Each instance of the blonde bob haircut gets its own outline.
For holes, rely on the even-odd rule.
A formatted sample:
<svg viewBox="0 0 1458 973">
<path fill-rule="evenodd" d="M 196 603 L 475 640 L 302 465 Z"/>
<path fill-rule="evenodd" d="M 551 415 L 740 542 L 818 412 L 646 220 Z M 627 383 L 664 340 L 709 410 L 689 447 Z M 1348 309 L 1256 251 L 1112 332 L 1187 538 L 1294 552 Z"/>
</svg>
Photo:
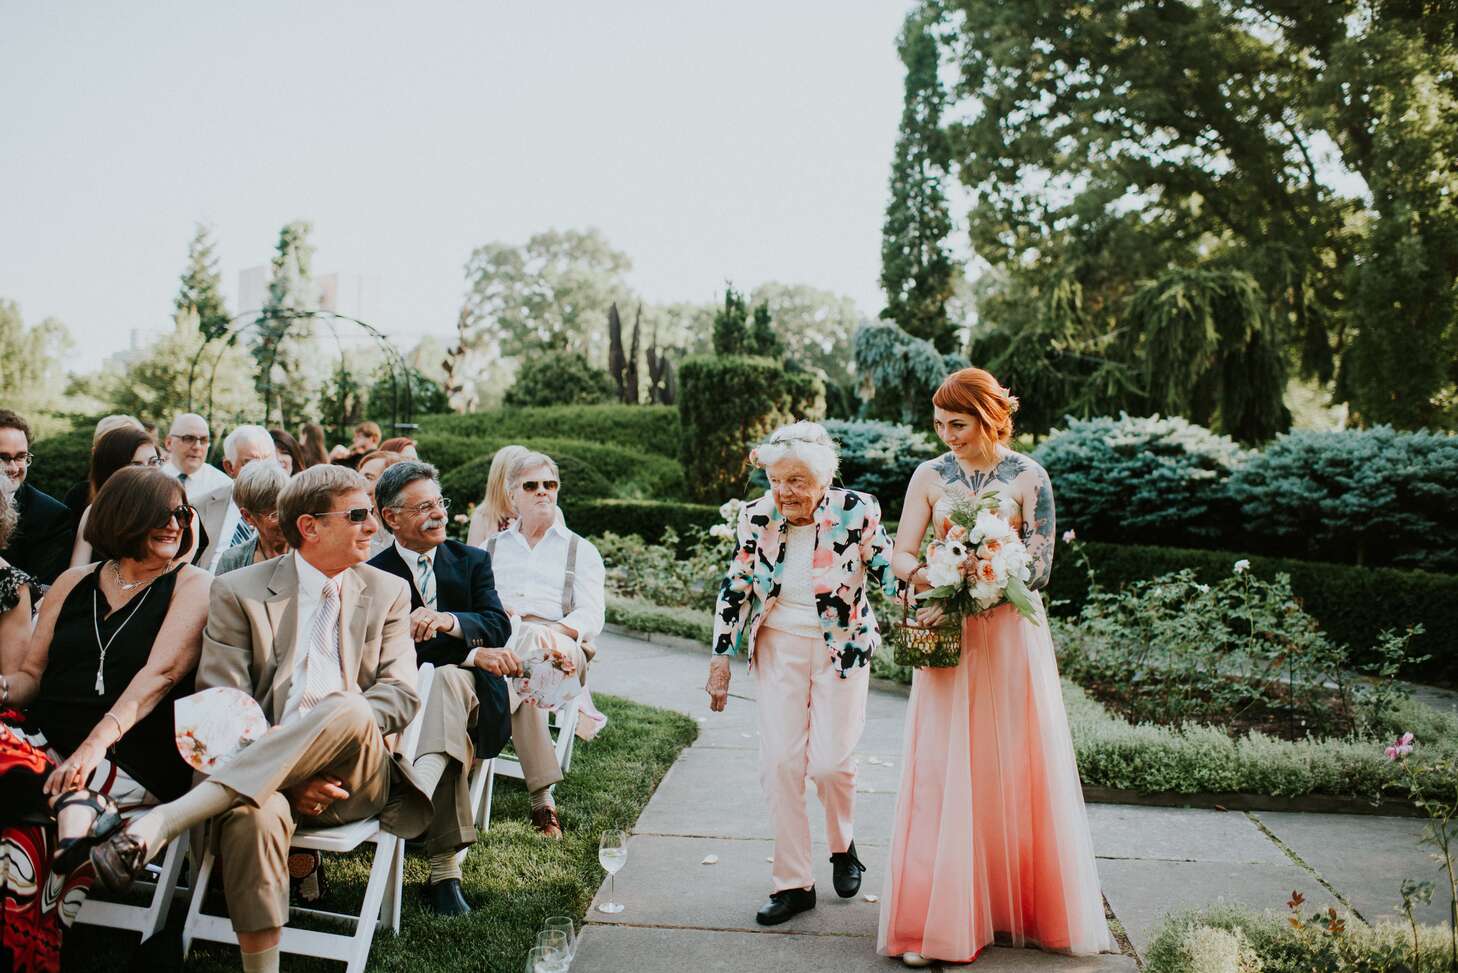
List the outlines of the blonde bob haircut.
<svg viewBox="0 0 1458 973">
<path fill-rule="evenodd" d="M 825 428 L 818 423 L 804 420 L 777 428 L 766 440 L 751 451 L 750 462 L 768 472 L 770 468 L 788 460 L 796 461 L 808 469 L 820 487 L 829 487 L 838 470 L 838 453 L 836 445 Z"/>
</svg>

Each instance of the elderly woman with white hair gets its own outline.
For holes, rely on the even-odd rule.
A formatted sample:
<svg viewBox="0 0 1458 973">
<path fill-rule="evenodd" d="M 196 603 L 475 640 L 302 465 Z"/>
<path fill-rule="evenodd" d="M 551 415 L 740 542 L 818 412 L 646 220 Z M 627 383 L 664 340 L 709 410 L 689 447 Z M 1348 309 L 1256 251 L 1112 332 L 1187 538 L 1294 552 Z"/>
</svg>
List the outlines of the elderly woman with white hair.
<svg viewBox="0 0 1458 973">
<path fill-rule="evenodd" d="M 851 757 L 864 728 L 870 659 L 879 643 L 879 630 L 868 600 L 868 584 L 874 583 L 894 597 L 898 586 L 891 567 L 891 544 L 882 526 L 879 505 L 872 495 L 830 486 L 839 465 L 835 445 L 822 425 L 804 421 L 780 428 L 750 454 L 750 461 L 766 470 L 771 492 L 740 508 L 735 551 L 717 601 L 713 653 L 707 687 L 712 711 L 725 709 L 730 679 L 729 656 L 744 651 L 756 682 L 762 781 L 774 825 L 773 892 L 756 916 L 760 925 L 777 925 L 815 906 L 809 821 L 804 800 L 806 780 L 812 780 L 825 812 L 834 888 L 843 899 L 857 895 L 864 870 L 852 842 L 856 770 Z"/>
</svg>

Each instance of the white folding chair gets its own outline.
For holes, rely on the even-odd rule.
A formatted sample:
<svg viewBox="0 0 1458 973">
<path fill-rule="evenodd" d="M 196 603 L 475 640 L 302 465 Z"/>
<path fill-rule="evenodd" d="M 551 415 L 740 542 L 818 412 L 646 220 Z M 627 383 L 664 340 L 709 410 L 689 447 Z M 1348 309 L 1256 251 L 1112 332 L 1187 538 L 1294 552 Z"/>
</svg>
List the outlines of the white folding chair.
<svg viewBox="0 0 1458 973">
<path fill-rule="evenodd" d="M 354 925 L 353 935 L 326 933 L 287 926 L 281 931 L 280 952 L 346 961 L 346 973 L 363 973 L 376 927 L 383 918 L 395 933 L 399 932 L 404 864 L 404 841 L 397 836 L 381 830 L 378 817 L 335 827 L 298 829 L 290 847 L 325 852 L 350 852 L 370 841 L 376 847 L 363 903 L 358 915 L 292 907 L 289 915 L 328 919 Z M 203 913 L 201 908 L 215 859 L 211 847 L 202 858 L 183 931 L 184 957 L 195 939 L 236 944 L 237 938 L 227 917 Z M 420 709 L 403 734 L 400 751 L 407 759 L 414 759 L 433 676 L 434 666 L 421 665 L 417 682 Z"/>
<path fill-rule="evenodd" d="M 569 771 L 575 742 L 579 711 L 580 695 L 569 701 L 567 705 L 558 710 L 547 713 L 549 732 L 556 731 L 554 745 L 555 755 L 564 775 Z M 494 762 L 494 774 L 519 780 L 524 780 L 524 775 L 519 761 L 514 757 L 497 757 Z"/>
<path fill-rule="evenodd" d="M 188 846 L 188 836 L 184 833 L 171 841 L 159 864 L 148 866 L 148 878 L 135 883 L 132 888 L 151 892 L 151 898 L 146 905 L 130 904 L 100 899 L 94 895 L 100 890 L 94 886 L 84 903 L 75 921 L 86 924 L 139 932 L 143 943 L 165 926 L 170 906 L 176 895 L 181 870 Z"/>
</svg>

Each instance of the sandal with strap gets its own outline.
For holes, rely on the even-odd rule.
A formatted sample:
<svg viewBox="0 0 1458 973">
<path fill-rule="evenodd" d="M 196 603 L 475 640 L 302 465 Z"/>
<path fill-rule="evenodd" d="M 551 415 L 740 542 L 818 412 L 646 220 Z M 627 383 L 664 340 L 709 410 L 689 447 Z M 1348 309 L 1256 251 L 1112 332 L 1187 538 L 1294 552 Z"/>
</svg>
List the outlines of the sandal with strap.
<svg viewBox="0 0 1458 973">
<path fill-rule="evenodd" d="M 122 817 L 114 801 L 107 795 L 86 789 L 65 791 L 51 802 L 51 811 L 58 822 L 62 812 L 72 807 L 85 807 L 94 811 L 95 815 L 85 833 L 79 836 L 59 839 L 52 863 L 52 870 L 60 874 L 69 874 L 87 859 L 93 846 L 107 839 L 123 825 Z"/>
</svg>

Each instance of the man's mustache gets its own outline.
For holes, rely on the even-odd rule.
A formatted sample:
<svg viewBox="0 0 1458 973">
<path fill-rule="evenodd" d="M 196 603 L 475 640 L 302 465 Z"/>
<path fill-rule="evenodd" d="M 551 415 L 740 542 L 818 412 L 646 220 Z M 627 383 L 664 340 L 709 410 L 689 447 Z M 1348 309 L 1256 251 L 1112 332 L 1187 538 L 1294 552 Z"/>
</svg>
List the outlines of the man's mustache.
<svg viewBox="0 0 1458 973">
<path fill-rule="evenodd" d="M 423 529 L 428 530 L 432 530 L 446 526 L 447 522 L 445 518 L 433 517 L 423 522 Z"/>
</svg>

